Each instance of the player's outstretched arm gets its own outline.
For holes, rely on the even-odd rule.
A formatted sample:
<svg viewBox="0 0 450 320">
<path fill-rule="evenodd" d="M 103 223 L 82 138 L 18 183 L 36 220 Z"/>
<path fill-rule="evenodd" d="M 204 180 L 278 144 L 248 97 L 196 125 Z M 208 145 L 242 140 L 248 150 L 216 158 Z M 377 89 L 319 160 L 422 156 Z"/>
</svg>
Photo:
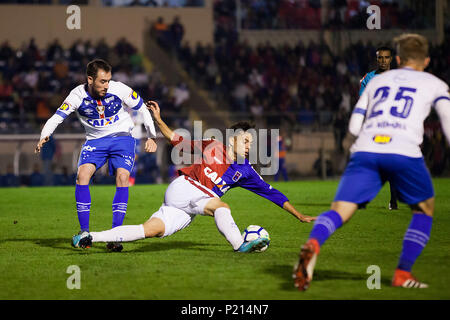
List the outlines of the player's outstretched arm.
<svg viewBox="0 0 450 320">
<path fill-rule="evenodd" d="M 297 211 L 293 205 L 288 201 L 286 201 L 283 205 L 283 209 L 287 211 L 293 215 L 297 218 L 302 222 L 306 222 L 308 223 L 317 219 L 317 217 L 313 217 L 301 214 L 301 213 Z"/>
<path fill-rule="evenodd" d="M 245 175 L 246 175 L 245 179 L 239 180 L 239 186 L 250 191 L 255 193 L 267 199 L 291 214 L 302 222 L 310 222 L 316 220 L 316 217 L 312 217 L 304 215 L 295 209 L 286 196 L 278 190 L 274 188 L 266 182 L 264 180 L 254 169 L 250 164 L 249 167 Z"/>
<path fill-rule="evenodd" d="M 152 111 L 154 120 L 155 120 L 161 132 L 164 136 L 164 137 L 170 141 L 172 141 L 173 138 L 175 134 L 165 123 L 161 118 L 160 113 L 160 108 L 157 102 L 149 100 L 149 101 L 145 102 L 146 105 L 148 109 Z"/>
<path fill-rule="evenodd" d="M 35 149 L 35 153 L 39 153 L 44 144 L 49 141 L 50 137 L 53 133 L 57 127 L 58 125 L 62 123 L 64 119 L 61 115 L 61 112 L 59 113 L 58 114 L 59 108 L 57 112 L 52 117 L 48 119 L 41 132 L 40 139 L 40 140 L 37 144 Z"/>
<path fill-rule="evenodd" d="M 155 152 L 157 149 L 157 145 L 154 139 L 155 137 L 156 139 L 156 132 L 153 120 L 149 110 L 146 108 L 139 108 L 139 112 L 141 112 L 144 121 L 143 122 L 146 131 L 148 136 L 148 139 L 146 140 L 144 148 L 145 152 Z"/>
</svg>

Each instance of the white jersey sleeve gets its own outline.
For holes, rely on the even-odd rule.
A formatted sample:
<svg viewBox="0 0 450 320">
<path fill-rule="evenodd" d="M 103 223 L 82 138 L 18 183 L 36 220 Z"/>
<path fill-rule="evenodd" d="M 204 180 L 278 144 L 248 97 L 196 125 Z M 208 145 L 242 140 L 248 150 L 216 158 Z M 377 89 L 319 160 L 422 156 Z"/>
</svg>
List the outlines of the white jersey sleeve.
<svg viewBox="0 0 450 320">
<path fill-rule="evenodd" d="M 143 104 L 143 100 L 142 99 L 137 92 L 125 84 L 121 82 L 114 82 L 113 84 L 116 88 L 117 94 L 122 101 L 124 106 L 130 109 L 136 110 L 140 109 Z"/>
<path fill-rule="evenodd" d="M 422 156 L 420 145 L 422 143 L 424 130 L 423 123 L 433 106 L 437 104 L 437 112 L 441 112 L 443 101 L 448 98 L 447 85 L 441 80 L 431 74 L 414 70 L 409 68 L 402 68 L 385 72 L 372 79 L 355 107 L 354 114 L 364 115 L 364 120 L 358 133 L 358 123 L 352 123 L 351 133 L 357 133 L 358 137 L 349 151 L 354 152 L 392 153 L 416 158 Z"/>
<path fill-rule="evenodd" d="M 152 117 L 150 113 L 147 109 L 143 100 L 136 91 L 132 90 L 131 88 L 124 84 L 120 82 L 121 88 L 122 93 L 123 91 L 123 97 L 122 99 L 124 103 L 128 108 L 138 112 L 142 118 L 144 126 L 146 130 L 148 137 L 152 138 L 156 138 L 156 132 L 154 124 Z"/>
<path fill-rule="evenodd" d="M 54 115 L 47 121 L 42 130 L 40 140 L 44 139 L 43 138 L 51 136 L 59 124 L 60 124 L 72 113 L 77 110 L 77 107 L 81 104 L 81 100 L 74 90 L 73 89 L 69 95 L 66 98 L 60 107 L 56 111 Z"/>
<path fill-rule="evenodd" d="M 442 82 L 441 85 L 436 88 L 436 97 L 433 102 L 436 111 L 439 116 L 443 130 L 449 144 L 450 144 L 450 93 L 448 85 Z"/>
</svg>

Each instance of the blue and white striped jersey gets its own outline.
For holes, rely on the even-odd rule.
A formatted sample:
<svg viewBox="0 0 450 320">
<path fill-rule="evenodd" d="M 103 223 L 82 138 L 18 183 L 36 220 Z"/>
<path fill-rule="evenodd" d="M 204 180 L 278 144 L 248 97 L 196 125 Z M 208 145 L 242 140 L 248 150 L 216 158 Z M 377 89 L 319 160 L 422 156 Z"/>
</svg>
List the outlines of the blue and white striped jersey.
<svg viewBox="0 0 450 320">
<path fill-rule="evenodd" d="M 149 136 L 153 138 L 156 136 L 154 124 L 151 116 L 139 94 L 126 85 L 120 82 L 111 80 L 106 95 L 100 99 L 95 99 L 88 93 L 87 84 L 80 85 L 73 89 L 58 109 L 53 117 L 49 119 L 41 133 L 41 138 L 51 135 L 58 125 L 73 112 L 75 112 L 86 131 L 86 140 L 96 139 L 108 136 L 122 135 L 126 134 L 129 135 L 134 127 L 134 123 L 128 111 L 131 110 L 139 111 L 143 116 L 146 129 Z"/>
</svg>

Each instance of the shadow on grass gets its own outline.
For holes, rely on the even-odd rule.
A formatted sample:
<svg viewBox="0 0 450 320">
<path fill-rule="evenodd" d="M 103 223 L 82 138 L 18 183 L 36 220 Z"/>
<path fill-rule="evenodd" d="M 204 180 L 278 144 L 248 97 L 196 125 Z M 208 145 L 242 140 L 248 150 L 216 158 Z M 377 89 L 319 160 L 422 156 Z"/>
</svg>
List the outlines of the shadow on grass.
<svg viewBox="0 0 450 320">
<path fill-rule="evenodd" d="M 185 250 L 208 251 L 218 251 L 215 247 L 222 246 L 219 244 L 215 244 L 187 241 L 166 241 L 159 239 L 149 239 L 137 242 L 123 243 L 124 248 L 123 253 L 153 252 L 183 249 Z M 16 238 L 12 239 L 8 239 L 0 240 L 0 244 L 8 242 L 28 242 L 38 246 L 62 250 L 67 250 L 72 252 L 75 254 L 87 254 L 110 253 L 114 254 L 116 252 L 110 252 L 106 250 L 106 243 L 94 243 L 92 247 L 88 249 L 74 248 L 71 245 L 71 238 L 32 239 L 25 239 Z M 135 247 L 139 242 L 141 247 L 128 249 L 126 248 Z"/>
<path fill-rule="evenodd" d="M 29 239 L 15 238 L 13 239 L 8 239 L 0 240 L 0 243 L 13 242 L 29 242 L 35 244 L 39 246 L 59 249 L 68 250 L 75 250 L 71 246 L 70 242 L 72 238 L 62 238 L 40 239 Z"/>
<path fill-rule="evenodd" d="M 337 270 L 329 270 L 319 269 L 314 271 L 313 282 L 328 281 L 339 280 L 358 281 L 362 281 L 365 283 L 370 275 L 363 273 L 353 273 L 345 271 Z M 283 282 L 279 288 L 285 291 L 295 291 L 297 290 L 294 286 L 292 275 L 293 269 L 293 265 L 274 265 L 269 267 L 264 271 L 270 274 L 275 275 L 279 278 L 283 280 Z M 390 286 L 391 282 L 391 279 L 386 277 L 381 277 L 380 281 L 382 285 Z"/>
<path fill-rule="evenodd" d="M 322 203 L 313 203 L 297 202 L 293 202 L 293 205 L 296 205 L 306 207 L 322 207 L 329 208 L 331 203 L 332 202 Z"/>
<path fill-rule="evenodd" d="M 221 245 L 215 244 L 197 242 L 187 241 L 165 241 L 161 239 L 157 239 L 153 240 L 151 238 L 148 242 L 144 243 L 139 248 L 133 249 L 126 252 L 153 252 L 173 250 L 176 249 L 203 251 L 217 251 L 216 247 Z"/>
</svg>

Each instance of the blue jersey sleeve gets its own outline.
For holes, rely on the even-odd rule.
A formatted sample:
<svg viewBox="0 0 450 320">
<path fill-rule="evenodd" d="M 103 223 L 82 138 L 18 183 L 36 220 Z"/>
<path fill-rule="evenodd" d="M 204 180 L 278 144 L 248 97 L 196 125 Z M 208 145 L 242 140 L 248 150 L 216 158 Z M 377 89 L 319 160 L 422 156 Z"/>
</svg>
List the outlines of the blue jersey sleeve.
<svg viewBox="0 0 450 320">
<path fill-rule="evenodd" d="M 289 200 L 285 195 L 276 189 L 273 188 L 270 184 L 266 183 L 260 175 L 255 171 L 251 165 L 248 165 L 245 176 L 244 178 L 239 180 L 239 186 L 257 194 L 271 201 L 277 205 L 283 208 L 284 203 Z"/>
<path fill-rule="evenodd" d="M 360 81 L 360 85 L 359 96 L 361 96 L 371 79 L 377 75 L 376 72 L 376 70 L 375 70 L 366 74 Z"/>
<path fill-rule="evenodd" d="M 367 73 L 361 80 L 360 83 L 359 96 L 361 96 L 365 89 L 367 85 L 369 76 Z"/>
</svg>

